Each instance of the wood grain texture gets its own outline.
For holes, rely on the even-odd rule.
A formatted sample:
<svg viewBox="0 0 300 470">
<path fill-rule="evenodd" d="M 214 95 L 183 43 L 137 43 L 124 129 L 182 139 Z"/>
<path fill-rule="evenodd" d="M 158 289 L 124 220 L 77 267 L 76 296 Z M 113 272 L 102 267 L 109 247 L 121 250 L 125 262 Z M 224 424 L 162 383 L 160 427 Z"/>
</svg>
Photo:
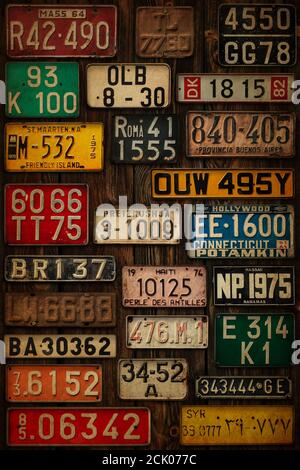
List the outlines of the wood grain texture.
<svg viewBox="0 0 300 470">
<path fill-rule="evenodd" d="M 178 246 L 93 245 L 92 240 L 95 209 L 102 202 L 117 204 L 119 195 L 128 195 L 128 204 L 139 202 L 147 205 L 151 203 L 150 173 L 152 167 L 146 166 L 114 165 L 111 161 L 111 137 L 112 115 L 119 111 L 89 109 L 86 104 L 86 85 L 85 66 L 94 60 L 79 59 L 80 69 L 81 109 L 78 121 L 105 122 L 105 160 L 104 171 L 97 173 L 68 174 L 64 173 L 4 173 L 2 157 L 0 179 L 3 195 L 3 183 L 15 182 L 72 183 L 88 183 L 90 190 L 90 243 L 83 247 L 9 247 L 0 242 L 0 256 L 21 254 L 26 255 L 42 254 L 73 255 L 112 255 L 116 257 L 117 267 L 117 279 L 112 283 L 100 283 L 98 292 L 115 292 L 117 296 L 117 327 L 113 328 L 71 329 L 75 333 L 104 333 L 117 335 L 117 358 L 103 361 L 103 397 L 101 406 L 149 406 L 152 416 L 152 440 L 149 449 L 185 449 L 179 445 L 178 431 L 180 402 L 121 401 L 117 395 L 117 359 L 130 357 L 143 358 L 149 357 L 156 358 L 175 357 L 187 359 L 189 366 L 189 391 L 187 399 L 182 404 L 201 404 L 195 397 L 195 378 L 201 375 L 287 375 L 293 378 L 293 400 L 288 402 L 296 405 L 296 439 L 293 449 L 300 449 L 300 365 L 293 368 L 258 368 L 254 369 L 216 368 L 214 360 L 214 320 L 216 312 L 248 312 L 246 308 L 217 308 L 213 306 L 213 294 L 211 286 L 213 264 L 235 265 L 244 264 L 244 260 L 216 261 L 191 260 L 186 257 L 183 240 Z M 121 272 L 122 266 L 143 265 L 206 265 L 208 272 L 208 306 L 193 313 L 209 315 L 210 321 L 209 350 L 187 351 L 182 350 L 158 351 L 129 351 L 125 345 L 125 317 L 140 312 L 135 309 L 121 307 Z M 180 147 L 178 168 L 243 168 L 294 167 L 297 172 L 296 181 L 300 172 L 299 149 L 295 158 L 289 161 L 270 159 L 186 159 L 185 140 L 186 112 L 192 110 L 267 110 L 295 111 L 295 105 L 210 105 L 178 104 L 175 99 L 175 77 L 177 73 L 220 72 L 224 70 L 217 63 L 217 8 L 225 0 L 174 0 L 173 5 L 194 6 L 195 30 L 195 43 L 194 54 L 188 58 L 163 60 L 171 66 L 172 76 L 172 101 L 170 107 L 157 112 L 162 114 L 177 113 L 180 121 L 179 143 Z M 169 2 L 150 0 L 109 0 L 104 3 L 118 5 L 117 55 L 110 59 L 99 59 L 95 62 L 163 62 L 161 59 L 141 59 L 135 55 L 135 11 L 138 6 L 159 6 Z M 69 292 L 70 284 L 18 283 L 17 292 Z M 6 4 L 65 4 L 74 5 L 103 3 L 97 0 L 30 1 L 20 0 L 3 0 L 1 4 L 1 19 L 4 26 L 4 8 Z M 296 287 L 297 299 L 295 308 L 278 308 L 278 311 L 295 311 L 296 337 L 300 338 L 300 280 L 298 271 Z M 7 407 L 2 386 L 0 400 L 0 446 L 5 449 L 5 411 Z M 1 78 L 4 79 L 4 64 L 8 60 L 5 51 L 5 27 L 1 29 Z M 246 68 L 225 68 L 228 74 L 235 72 L 273 72 L 272 67 L 261 69 L 257 67 Z M 95 283 L 78 283 L 70 285 L 74 292 L 90 292 L 95 290 Z M 0 334 L 12 332 L 19 334 L 24 333 L 24 329 L 4 327 L 2 314 L 0 324 Z M 296 223 L 296 245 L 297 249 L 296 268 L 300 269 L 300 232 Z M 16 285 L 5 283 L 1 272 L 1 293 L 16 291 Z M 147 308 L 142 311 L 145 315 L 164 315 L 167 309 Z M 168 309 L 170 315 L 191 315 L 193 309 L 177 309 Z M 276 72 L 294 72 L 300 77 L 300 64 L 293 68 L 276 68 Z M 70 333 L 66 328 L 45 328 L 44 333 Z M 2 121 L 0 140 L 3 149 L 4 106 L 0 110 Z M 272 265 L 293 265 L 293 260 L 271 261 Z M 294 201 L 297 215 L 300 203 L 300 185 Z M 44 364 L 59 363 L 69 364 L 68 360 L 49 360 L 39 362 Z M 227 404 L 254 404 L 245 400 L 227 400 Z M 222 400 L 204 400 L 204 404 L 226 404 Z M 265 4 L 283 3 L 275 0 L 263 0 Z M 0 217 L 3 221 L 3 198 L 1 198 Z M 263 312 L 274 312 L 274 308 L 263 307 Z M 300 8 L 299 2 L 292 0 L 287 3 L 298 5 L 298 16 Z M 255 265 L 260 262 L 249 259 L 247 265 Z M 25 333 L 37 333 L 36 329 L 28 328 Z M 1 370 L 0 381 L 4 384 L 4 371 Z M 133 114 L 139 114 L 140 110 L 127 110 Z M 75 359 L 73 363 L 87 363 Z M 22 362 L 28 364 L 35 361 L 26 360 Z M 0 306 L 3 312 L 3 295 Z M 205 447 L 196 447 L 199 452 Z M 256 404 L 267 402 L 256 400 Z M 181 204 L 191 201 L 180 200 Z M 258 307 L 250 310 L 258 312 Z"/>
</svg>

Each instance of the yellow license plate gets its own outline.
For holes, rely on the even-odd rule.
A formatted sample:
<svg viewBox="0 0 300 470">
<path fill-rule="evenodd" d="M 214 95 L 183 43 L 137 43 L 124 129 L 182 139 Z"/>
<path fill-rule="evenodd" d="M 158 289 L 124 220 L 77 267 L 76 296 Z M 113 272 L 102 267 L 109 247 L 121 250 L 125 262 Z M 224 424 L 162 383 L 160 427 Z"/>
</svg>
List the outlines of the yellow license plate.
<svg viewBox="0 0 300 470">
<path fill-rule="evenodd" d="M 24 171 L 34 172 L 39 171 L 100 171 L 103 167 L 103 140 L 104 132 L 102 123 L 83 123 L 46 122 L 42 123 L 29 123 L 25 124 L 21 123 L 10 123 L 6 124 L 6 133 L 5 140 L 6 144 L 5 155 L 5 160 L 6 170 L 15 172 Z"/>
<path fill-rule="evenodd" d="M 214 198 L 218 199 L 245 198 L 290 198 L 294 196 L 294 170 L 288 169 L 249 169 L 244 169 L 158 169 L 152 170 L 152 196 L 159 199 L 166 198 Z"/>
<path fill-rule="evenodd" d="M 291 406 L 268 406 L 264 405 L 252 406 L 183 406 L 181 409 L 181 419 L 180 432 L 181 444 L 186 445 L 257 445 L 292 444 L 294 432 L 294 408 Z"/>
</svg>

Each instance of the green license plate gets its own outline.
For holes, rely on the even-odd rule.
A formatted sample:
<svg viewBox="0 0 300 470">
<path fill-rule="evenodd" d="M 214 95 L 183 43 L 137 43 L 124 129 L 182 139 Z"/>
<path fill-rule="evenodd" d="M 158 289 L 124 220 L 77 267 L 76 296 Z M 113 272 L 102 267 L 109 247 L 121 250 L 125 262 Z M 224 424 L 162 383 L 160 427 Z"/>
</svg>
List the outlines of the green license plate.
<svg viewBox="0 0 300 470">
<path fill-rule="evenodd" d="M 79 117 L 79 71 L 78 64 L 73 62 L 9 62 L 6 66 L 6 85 L 7 89 L 6 106 L 6 115 L 10 117 L 41 117 L 45 118 L 58 117 Z"/>
<path fill-rule="evenodd" d="M 267 366 L 287 366 L 291 364 L 292 349 L 291 346 L 294 339 L 294 318 L 293 314 L 246 314 L 220 314 L 216 315 L 215 358 L 218 366 L 227 367 L 237 367 L 242 366 L 246 367 Z"/>
</svg>

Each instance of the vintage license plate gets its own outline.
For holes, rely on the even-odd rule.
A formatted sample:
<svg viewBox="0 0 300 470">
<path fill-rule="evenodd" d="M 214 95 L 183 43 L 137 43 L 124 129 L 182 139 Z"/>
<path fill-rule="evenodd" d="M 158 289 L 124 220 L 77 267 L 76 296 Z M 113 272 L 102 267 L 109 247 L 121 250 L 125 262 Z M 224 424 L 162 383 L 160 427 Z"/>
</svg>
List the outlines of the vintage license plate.
<svg viewBox="0 0 300 470">
<path fill-rule="evenodd" d="M 295 65 L 296 59 L 296 10 L 293 5 L 275 4 L 239 4 L 232 3 L 220 5 L 218 17 L 219 21 L 219 50 L 218 55 L 220 64 L 224 66 L 291 66 Z"/>
<path fill-rule="evenodd" d="M 31 335 L 5 335 L 6 357 L 12 359 L 36 359 L 65 358 L 99 358 L 103 359 L 116 357 L 116 335 L 73 335 L 69 334 L 57 335 L 44 334 L 46 335 L 36 334 Z"/>
<path fill-rule="evenodd" d="M 122 292 L 123 306 L 139 308 L 144 307 L 183 307 L 200 308 L 206 306 L 206 271 L 204 267 L 193 267 L 189 266 L 175 267 L 161 266 L 157 267 L 147 266 L 126 266 L 122 268 Z"/>
<path fill-rule="evenodd" d="M 294 408 L 290 406 L 264 405 L 248 406 L 225 406 L 221 405 L 217 406 L 208 405 L 196 406 L 189 406 L 181 406 L 180 440 L 182 445 L 273 445 L 277 444 L 288 445 L 293 443 L 294 439 Z"/>
<path fill-rule="evenodd" d="M 121 399 L 138 400 L 184 400 L 188 392 L 187 383 L 188 366 L 186 359 L 175 359 L 120 359 L 118 365 L 118 378 L 119 396 Z"/>
<path fill-rule="evenodd" d="M 58 292 L 38 293 L 14 293 L 5 293 L 5 324 L 9 326 L 36 327 L 89 327 L 114 326 L 116 321 L 116 297 L 114 293 L 98 293 L 94 292 L 82 293 L 77 292 L 67 293 Z"/>
<path fill-rule="evenodd" d="M 192 316 L 151 316 L 135 315 L 126 317 L 126 346 L 131 349 L 204 349 L 208 347 L 208 317 L 204 315 Z"/>
<path fill-rule="evenodd" d="M 151 430 L 150 411 L 146 408 L 107 408 L 81 407 L 45 408 L 13 408 L 8 410 L 8 432 L 7 445 L 12 446 L 101 446 L 119 446 L 123 445 L 130 446 L 149 445 L 151 437 Z"/>
<path fill-rule="evenodd" d="M 259 103 L 266 102 L 281 103 L 291 102 L 292 94 L 292 84 L 294 81 L 294 75 L 290 74 L 244 74 L 177 74 L 177 100 L 180 102 L 194 103 L 201 102 L 248 102 Z"/>
<path fill-rule="evenodd" d="M 191 111 L 187 113 L 187 155 L 191 157 L 209 157 L 214 158 L 241 157 L 250 158 L 261 157 L 284 158 L 295 156 L 295 114 L 291 113 L 268 112 L 228 111 L 216 111 L 212 112 L 208 111 Z"/>
<path fill-rule="evenodd" d="M 267 170 L 249 169 L 212 169 L 206 170 L 184 169 L 156 169 L 152 171 L 152 197 L 157 198 L 213 198 L 218 199 L 247 198 L 290 198 L 294 197 L 294 170 L 266 169 Z"/>
<path fill-rule="evenodd" d="M 66 255 L 58 256 L 54 255 L 40 256 L 14 256 L 10 255 L 5 258 L 5 280 L 11 282 L 91 282 L 96 281 L 101 282 L 114 281 L 116 276 L 116 262 L 114 256 L 96 256 Z"/>
<path fill-rule="evenodd" d="M 115 56 L 116 50 L 117 22 L 117 10 L 115 6 L 111 5 L 100 6 L 76 5 L 76 7 L 56 5 L 52 6 L 46 5 L 8 5 L 6 14 L 7 28 L 7 54 L 11 57 L 109 57 Z"/>
<path fill-rule="evenodd" d="M 264 305 L 268 306 L 273 305 L 295 305 L 295 276 L 294 267 L 290 266 L 213 266 L 213 273 L 214 305 L 226 305 L 249 306 Z"/>
<path fill-rule="evenodd" d="M 152 208 L 142 209 L 103 209 L 100 205 L 96 211 L 94 233 L 94 243 L 101 244 L 178 244 L 181 236 L 181 216 L 179 207 L 171 208 L 164 204 L 164 208 L 150 209 Z"/>
<path fill-rule="evenodd" d="M 151 116 L 146 114 L 138 115 L 118 115 L 113 117 L 112 154 L 112 161 L 115 163 L 143 164 L 166 163 L 172 163 L 178 160 L 178 120 L 176 115 L 169 115 Z"/>
<path fill-rule="evenodd" d="M 280 376 L 204 376 L 206 377 L 201 377 L 196 380 L 196 395 L 198 398 L 221 399 L 219 398 L 232 399 L 286 399 L 291 397 L 292 393 L 292 382 L 289 378 Z"/>
<path fill-rule="evenodd" d="M 79 67 L 78 63 L 72 62 L 8 62 L 6 65 L 6 116 L 14 118 L 22 117 L 44 118 L 67 118 L 79 116 Z"/>
<path fill-rule="evenodd" d="M 5 140 L 6 144 L 5 155 L 5 167 L 6 171 L 12 171 L 16 172 L 21 171 L 48 171 L 98 171 L 103 169 L 104 161 L 103 145 L 104 133 L 103 123 L 48 123 L 44 122 L 39 124 L 35 123 L 8 123 L 5 127 Z"/>
<path fill-rule="evenodd" d="M 289 258 L 294 257 L 294 208 L 290 205 L 279 205 L 269 204 L 227 205 L 198 206 L 191 216 L 191 231 L 190 238 L 185 245 L 189 257 L 194 258 L 281 258 Z"/>
<path fill-rule="evenodd" d="M 95 108 L 162 108 L 170 105 L 170 97 L 171 91 L 170 86 L 171 72 L 168 64 L 148 63 L 102 64 L 89 64 L 87 68 L 87 102 L 90 107 Z"/>
<path fill-rule="evenodd" d="M 84 245 L 88 243 L 88 186 L 84 184 L 7 184 L 5 188 L 5 242 L 11 245 Z"/>
<path fill-rule="evenodd" d="M 259 314 L 261 313 L 249 314 L 240 313 L 236 315 L 226 314 L 217 314 L 215 321 L 215 358 L 217 366 L 222 367 L 258 367 L 270 366 L 274 367 L 287 366 L 291 364 L 292 348 L 292 343 L 294 340 L 294 318 L 293 314 Z"/>
<path fill-rule="evenodd" d="M 102 367 L 99 365 L 43 365 L 34 365 L 8 365 L 6 368 L 6 400 L 10 402 L 41 402 L 54 403 L 59 402 L 64 403 L 68 402 L 89 403 L 101 402 L 102 398 Z"/>
<path fill-rule="evenodd" d="M 139 57 L 163 57 L 180 58 L 192 56 L 194 48 L 194 22 L 193 7 L 162 6 L 164 7 L 138 7 L 136 13 L 136 52 Z"/>
</svg>

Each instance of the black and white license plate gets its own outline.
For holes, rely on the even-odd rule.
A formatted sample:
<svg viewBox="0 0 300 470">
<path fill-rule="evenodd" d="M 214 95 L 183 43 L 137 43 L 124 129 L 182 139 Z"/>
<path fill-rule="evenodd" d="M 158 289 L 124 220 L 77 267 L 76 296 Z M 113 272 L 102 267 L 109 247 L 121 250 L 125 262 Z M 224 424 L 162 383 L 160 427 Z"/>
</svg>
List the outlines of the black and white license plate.
<svg viewBox="0 0 300 470">
<path fill-rule="evenodd" d="M 119 398 L 127 400 L 180 400 L 185 399 L 188 390 L 187 385 L 187 379 L 188 367 L 186 359 L 120 359 L 118 365 L 118 376 Z"/>
<path fill-rule="evenodd" d="M 198 203 L 191 217 L 189 239 L 186 243 L 186 249 L 190 258 L 290 258 L 294 257 L 294 208 L 290 205 L 256 204 L 228 205 L 217 205 L 205 206 Z"/>
<path fill-rule="evenodd" d="M 31 335 L 8 335 L 4 336 L 6 352 L 6 357 L 10 359 L 35 359 L 68 358 L 89 358 L 93 357 L 102 359 L 116 357 L 116 335 L 97 335 L 65 334 L 61 335 L 45 334 Z"/>
<path fill-rule="evenodd" d="M 221 65 L 226 66 L 293 66 L 296 61 L 296 11 L 295 6 L 282 4 L 237 4 L 229 3 L 220 5 L 219 10 L 219 61 Z"/>
<path fill-rule="evenodd" d="M 294 305 L 295 301 L 294 272 L 294 267 L 288 266 L 213 266 L 214 305 L 231 305 L 244 306 L 267 305 Z"/>
<path fill-rule="evenodd" d="M 290 398 L 292 393 L 292 382 L 289 378 L 281 376 L 204 376 L 196 379 L 196 397 L 203 399 L 207 398 L 212 399 L 218 399 L 222 398 L 233 399 L 283 399 Z"/>
<path fill-rule="evenodd" d="M 172 163 L 176 161 L 178 156 L 178 121 L 176 116 L 172 115 L 166 115 L 154 116 L 143 114 L 137 115 L 114 115 L 113 122 L 112 149 L 112 162 L 117 163 L 143 164 Z"/>
<path fill-rule="evenodd" d="M 93 108 L 164 108 L 170 104 L 171 89 L 170 85 L 171 71 L 168 64 L 158 63 L 142 63 L 108 64 L 96 63 L 94 64 L 89 64 L 87 70 L 87 101 L 89 106 Z"/>
<path fill-rule="evenodd" d="M 14 256 L 10 255 L 5 258 L 5 280 L 12 282 L 67 282 L 114 281 L 116 276 L 116 264 L 115 257 L 111 256 L 95 256 L 69 255 L 55 256 L 57 255 L 37 256 Z"/>
</svg>

